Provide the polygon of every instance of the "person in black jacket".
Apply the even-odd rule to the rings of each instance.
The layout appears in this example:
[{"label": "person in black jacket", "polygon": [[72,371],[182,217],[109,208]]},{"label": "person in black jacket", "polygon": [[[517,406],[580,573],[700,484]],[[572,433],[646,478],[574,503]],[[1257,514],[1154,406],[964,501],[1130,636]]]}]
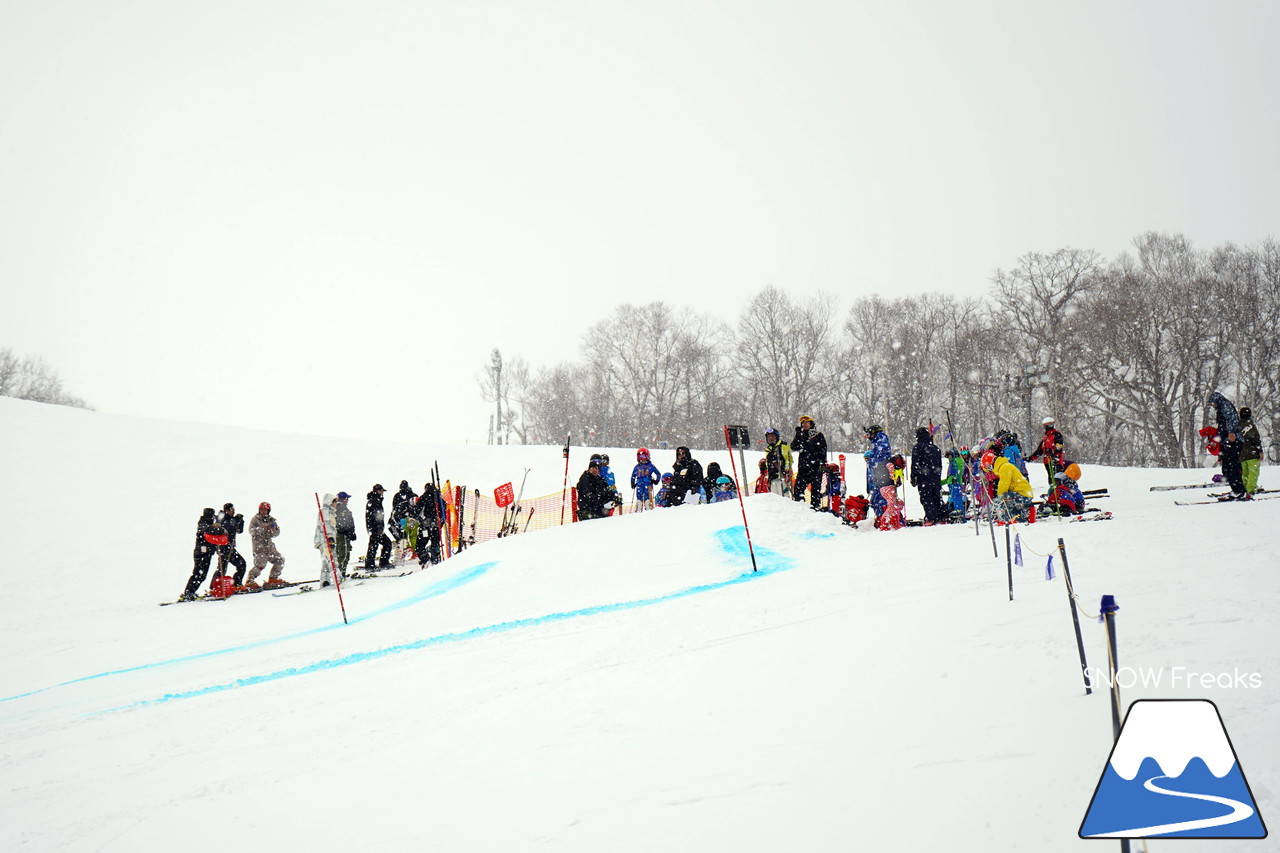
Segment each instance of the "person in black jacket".
[{"label": "person in black jacket", "polygon": [[676,458],[673,468],[672,478],[667,495],[670,506],[678,506],[683,504],[687,493],[692,492],[696,494],[703,483],[703,470],[701,465],[697,460],[693,459],[689,447],[681,446],[676,449]]},{"label": "person in black jacket", "polygon": [[1213,391],[1209,403],[1215,412],[1218,435],[1221,443],[1218,458],[1222,468],[1223,475],[1232,490],[1229,499],[1246,500],[1251,498],[1245,489],[1241,459],[1242,444],[1240,417],[1235,405],[1218,391]]},{"label": "person in black jacket", "polygon": [[339,576],[344,582],[347,578],[347,569],[352,551],[352,544],[357,538],[354,518],[349,508],[348,501],[351,495],[343,491],[339,491],[335,511],[335,544],[334,553],[337,561]]},{"label": "person in black jacket", "polygon": [[425,483],[422,495],[418,498],[416,506],[416,517],[418,525],[417,545],[416,550],[420,565],[424,567],[429,563],[436,564],[441,561],[441,551],[440,526],[443,508],[438,490],[433,483]]},{"label": "person in black jacket", "polygon": [[827,463],[827,445],[824,434],[817,430],[815,421],[809,415],[803,415],[800,419],[790,446],[797,459],[796,481],[793,490],[793,499],[802,502],[806,488],[810,489],[810,501],[813,509],[819,509],[822,499],[822,485]]},{"label": "person in black jacket", "polygon": [[601,472],[602,464],[598,457],[592,456],[587,469],[581,474],[577,486],[577,504],[579,521],[606,517],[613,500],[613,491]]},{"label": "person in black jacket", "polygon": [[407,480],[402,480],[399,490],[392,498],[392,510],[390,520],[390,532],[397,550],[397,560],[401,551],[416,548],[416,532],[417,528],[416,513],[417,496],[410,487]]},{"label": "person in black jacket", "polygon": [[226,543],[226,532],[217,522],[214,509],[210,507],[204,509],[197,523],[194,552],[194,568],[179,601],[194,601],[196,591],[205,580],[212,560],[221,545]]},{"label": "person in black jacket", "polygon": [[234,505],[229,502],[224,504],[223,511],[217,515],[217,521],[225,529],[228,539],[228,544],[219,548],[219,562],[215,576],[223,576],[229,564],[235,567],[233,582],[235,587],[241,588],[247,568],[247,561],[236,549],[236,536],[244,531],[244,519],[242,515],[235,512]]},{"label": "person in black jacket", "polygon": [[939,448],[933,443],[932,436],[927,428],[919,427],[916,431],[917,442],[912,450],[909,478],[911,484],[917,488],[925,516],[924,525],[929,526],[944,521],[945,516],[941,501],[942,456]]},{"label": "person in black jacket", "polygon": [[[365,562],[366,569],[385,568],[391,567],[390,558],[392,542],[385,532],[385,518],[383,504],[384,487],[380,484],[375,484],[367,495],[365,518],[369,541]],[[381,546],[381,562],[378,561],[378,552]]]}]

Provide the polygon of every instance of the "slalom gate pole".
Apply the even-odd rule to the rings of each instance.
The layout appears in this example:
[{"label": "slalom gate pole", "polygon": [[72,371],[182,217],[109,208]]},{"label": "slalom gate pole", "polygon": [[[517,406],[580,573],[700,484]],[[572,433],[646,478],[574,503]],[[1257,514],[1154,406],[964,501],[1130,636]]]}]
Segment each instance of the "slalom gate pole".
[{"label": "slalom gate pole", "polygon": [[742,485],[738,475],[737,465],[733,457],[733,448],[729,436],[728,426],[726,424],[724,429],[726,444],[734,471],[734,479],[740,483],[737,490],[749,552],[754,573],[758,571],[745,510]]},{"label": "slalom gate pole", "polygon": [[349,624],[345,610],[345,606],[340,587],[339,573],[337,569],[332,547],[329,543],[329,536],[323,514],[323,510],[318,493],[314,493],[324,536],[332,574],[339,601],[344,623]]},{"label": "slalom gate pole", "polygon": [[[1102,595],[1100,610],[1106,625],[1108,647],[1113,729],[1113,745],[1118,739],[1122,725],[1121,702],[1117,677],[1118,663],[1116,635],[1115,614],[1119,609],[1113,595]],[[1129,839],[1121,839],[1121,853],[1130,853]]]},{"label": "slalom gate pole", "polygon": [[1011,543],[1011,524],[1005,523],[1006,553],[1006,557],[1008,573],[1008,580],[1009,600],[1013,602],[1013,581]]},{"label": "slalom gate pole", "polygon": [[998,557],[998,547],[996,541],[994,530],[994,503],[988,503],[987,510],[987,516],[993,549],[993,556]]},{"label": "slalom gate pole", "polygon": [[1058,542],[1058,548],[1062,558],[1063,570],[1069,601],[1080,660],[1086,695],[1091,695],[1092,690],[1087,667],[1086,655],[1081,632],[1078,610],[1075,604],[1075,598],[1064,541],[1059,537]]},{"label": "slalom gate pole", "polygon": [[568,485],[567,486],[569,463],[571,434],[566,434],[566,442],[563,449],[563,455],[565,462],[564,481],[562,487],[562,502],[560,524],[562,526],[564,522]]}]

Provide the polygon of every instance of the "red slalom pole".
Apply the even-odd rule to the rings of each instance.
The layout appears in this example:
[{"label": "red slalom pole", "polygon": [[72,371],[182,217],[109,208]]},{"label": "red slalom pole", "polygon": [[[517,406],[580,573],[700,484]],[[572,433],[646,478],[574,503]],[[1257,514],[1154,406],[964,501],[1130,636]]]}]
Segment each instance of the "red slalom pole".
[{"label": "red slalom pole", "polygon": [[724,428],[727,449],[729,453],[735,479],[738,483],[737,491],[749,550],[754,573],[758,571],[745,510],[745,506],[742,483],[739,477],[733,454],[733,447],[729,435],[729,428],[726,424]]},{"label": "red slalom pole", "polygon": [[333,554],[332,547],[329,543],[329,538],[326,525],[324,520],[323,511],[318,493],[315,493],[315,497],[323,532],[325,537],[326,549],[328,554],[335,585],[337,591],[344,624],[349,624],[345,610],[345,606],[340,587],[339,574],[337,570]]}]

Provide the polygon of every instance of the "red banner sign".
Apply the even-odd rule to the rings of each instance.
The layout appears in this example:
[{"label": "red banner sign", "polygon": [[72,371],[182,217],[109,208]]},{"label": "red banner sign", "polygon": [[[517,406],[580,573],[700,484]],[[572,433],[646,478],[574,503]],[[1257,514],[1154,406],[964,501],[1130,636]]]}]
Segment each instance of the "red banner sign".
[{"label": "red banner sign", "polygon": [[494,495],[496,503],[499,508],[504,508],[510,505],[514,500],[514,492],[512,483],[507,483],[495,489]]}]

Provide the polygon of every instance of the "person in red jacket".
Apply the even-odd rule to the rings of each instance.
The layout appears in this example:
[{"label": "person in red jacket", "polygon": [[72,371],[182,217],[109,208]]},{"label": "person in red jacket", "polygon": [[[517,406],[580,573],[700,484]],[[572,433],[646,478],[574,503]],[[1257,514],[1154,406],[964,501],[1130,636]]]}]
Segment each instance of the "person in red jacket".
[{"label": "person in red jacket", "polygon": [[1048,485],[1051,490],[1055,484],[1055,475],[1066,468],[1064,453],[1064,440],[1062,434],[1055,427],[1055,422],[1052,417],[1048,417],[1043,420],[1044,435],[1041,441],[1034,451],[1027,457],[1028,461],[1033,461],[1043,456],[1043,463],[1046,470]]}]

